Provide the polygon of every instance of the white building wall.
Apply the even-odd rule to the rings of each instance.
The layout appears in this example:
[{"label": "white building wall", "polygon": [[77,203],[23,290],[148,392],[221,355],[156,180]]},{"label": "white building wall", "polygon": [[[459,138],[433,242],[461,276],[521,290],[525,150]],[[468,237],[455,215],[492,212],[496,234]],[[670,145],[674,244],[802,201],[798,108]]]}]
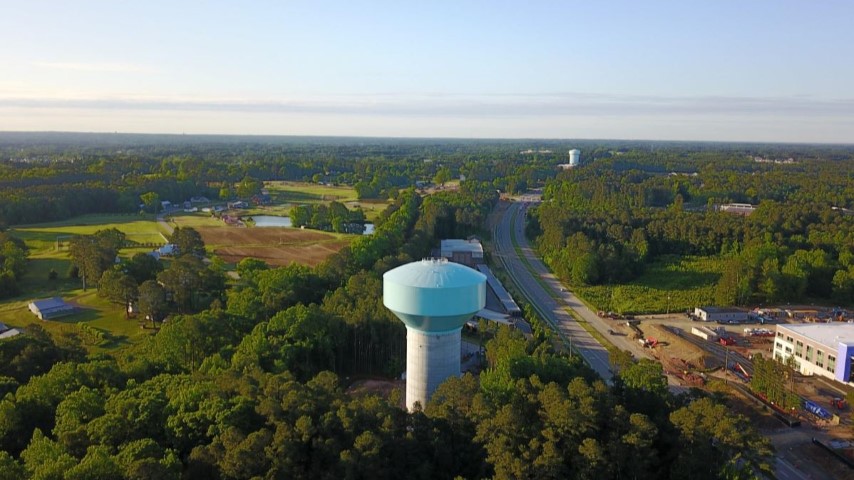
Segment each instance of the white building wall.
[{"label": "white building wall", "polygon": [[420,403],[423,408],[436,388],[446,379],[452,376],[460,377],[461,333],[461,329],[435,334],[407,328],[407,358],[406,381],[406,405],[409,410],[413,409],[416,402]]},{"label": "white building wall", "polygon": [[[817,348],[814,344],[811,359],[817,359],[819,349],[822,351],[822,366],[818,366],[815,362],[806,360],[806,344],[802,345],[799,356],[797,352],[797,342],[806,343],[804,338],[786,331],[776,333],[773,354],[773,358],[785,363],[790,356],[794,358],[795,368],[803,375],[808,376],[817,375],[836,380],[834,371],[827,370],[828,362],[828,355],[837,355],[831,348]],[[834,366],[838,365],[838,361],[834,361]]]}]

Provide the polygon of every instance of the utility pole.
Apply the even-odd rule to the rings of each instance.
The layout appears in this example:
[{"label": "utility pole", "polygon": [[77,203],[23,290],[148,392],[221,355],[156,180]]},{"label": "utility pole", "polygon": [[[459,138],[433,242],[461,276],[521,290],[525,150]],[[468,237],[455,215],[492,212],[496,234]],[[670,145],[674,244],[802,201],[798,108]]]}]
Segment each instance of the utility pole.
[{"label": "utility pole", "polygon": [[728,345],[725,345],[725,370],[724,374],[725,378],[725,384],[729,383],[728,382],[728,368],[729,370],[728,364],[729,350]]}]

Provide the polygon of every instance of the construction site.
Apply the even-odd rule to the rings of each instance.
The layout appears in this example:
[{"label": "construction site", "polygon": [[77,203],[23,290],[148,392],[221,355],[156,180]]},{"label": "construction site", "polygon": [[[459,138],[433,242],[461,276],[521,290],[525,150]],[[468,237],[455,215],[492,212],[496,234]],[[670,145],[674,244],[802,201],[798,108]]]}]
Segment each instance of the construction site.
[{"label": "construction site", "polygon": [[775,335],[774,326],[725,326],[687,320],[683,317],[658,315],[633,317],[628,319],[604,312],[598,312],[611,326],[608,334],[633,338],[635,356],[653,358],[660,362],[673,390],[680,393],[695,388],[729,394],[734,409],[750,418],[772,442],[778,451],[785,451],[785,457],[803,469],[816,468],[810,478],[854,478],[854,432],[851,409],[846,400],[850,387],[815,376],[805,377],[794,371],[787,380],[793,394],[799,399],[797,408],[785,408],[752,391],[750,385],[753,374],[753,359],[761,354],[764,359],[771,359]]}]

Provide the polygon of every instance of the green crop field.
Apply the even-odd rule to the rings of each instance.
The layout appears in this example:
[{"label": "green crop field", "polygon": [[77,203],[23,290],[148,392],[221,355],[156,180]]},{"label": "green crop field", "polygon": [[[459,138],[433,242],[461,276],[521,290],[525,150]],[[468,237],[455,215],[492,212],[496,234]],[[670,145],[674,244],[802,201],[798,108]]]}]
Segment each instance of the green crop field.
[{"label": "green crop field", "polygon": [[624,313],[659,313],[683,311],[703,304],[713,304],[715,285],[724,268],[724,261],[714,257],[691,257],[663,256],[659,260],[648,266],[644,274],[634,281],[627,284],[580,287],[572,289],[595,309]]}]

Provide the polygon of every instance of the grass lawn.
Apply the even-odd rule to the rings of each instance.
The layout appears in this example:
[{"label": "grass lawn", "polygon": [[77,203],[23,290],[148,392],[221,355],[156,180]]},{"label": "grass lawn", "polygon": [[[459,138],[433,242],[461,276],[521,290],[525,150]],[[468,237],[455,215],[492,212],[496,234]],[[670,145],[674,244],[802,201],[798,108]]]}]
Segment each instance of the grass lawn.
[{"label": "grass lawn", "polygon": [[714,257],[690,257],[664,256],[648,266],[643,275],[628,284],[576,287],[572,290],[597,309],[625,313],[660,313],[681,311],[701,305],[714,304],[714,296],[715,286],[723,271],[725,264],[724,260]]}]

